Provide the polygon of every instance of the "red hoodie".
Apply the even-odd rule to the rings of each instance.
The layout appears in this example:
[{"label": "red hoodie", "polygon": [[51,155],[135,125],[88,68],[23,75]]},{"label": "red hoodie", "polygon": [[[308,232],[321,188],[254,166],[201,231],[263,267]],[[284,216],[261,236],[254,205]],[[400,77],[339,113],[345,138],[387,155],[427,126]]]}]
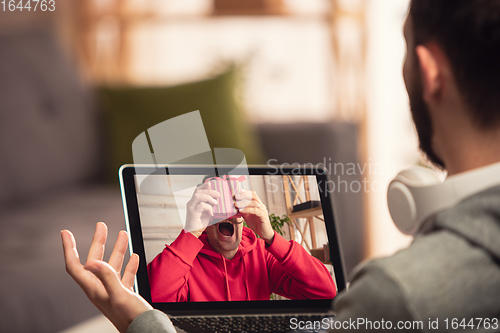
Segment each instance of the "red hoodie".
[{"label": "red hoodie", "polygon": [[291,299],[332,299],[336,294],[336,289],[330,273],[320,261],[307,253],[298,243],[286,240],[276,232],[272,244],[266,247],[266,243],[257,237],[251,229],[244,227],[241,242],[234,258],[230,260],[226,259],[212,248],[208,241],[206,232],[202,234],[199,239],[190,233],[183,231],[172,244],[168,246],[147,265],[152,298],[152,302],[219,301],[268,300],[272,292]]}]

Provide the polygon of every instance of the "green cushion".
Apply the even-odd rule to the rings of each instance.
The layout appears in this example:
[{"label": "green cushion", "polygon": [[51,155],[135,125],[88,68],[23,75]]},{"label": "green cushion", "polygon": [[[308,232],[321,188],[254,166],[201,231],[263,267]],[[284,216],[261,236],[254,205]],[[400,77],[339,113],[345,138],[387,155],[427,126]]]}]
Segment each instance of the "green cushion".
[{"label": "green cushion", "polygon": [[192,83],[169,87],[105,87],[98,89],[103,105],[108,146],[107,155],[108,178],[116,180],[119,167],[126,163],[133,163],[132,152],[132,143],[136,136],[151,127],[163,121],[199,109],[211,148],[235,148],[244,151],[248,164],[264,163],[264,159],[254,129],[246,119],[242,109],[235,96],[235,85],[237,74],[236,67],[232,66],[226,71],[210,79]]}]

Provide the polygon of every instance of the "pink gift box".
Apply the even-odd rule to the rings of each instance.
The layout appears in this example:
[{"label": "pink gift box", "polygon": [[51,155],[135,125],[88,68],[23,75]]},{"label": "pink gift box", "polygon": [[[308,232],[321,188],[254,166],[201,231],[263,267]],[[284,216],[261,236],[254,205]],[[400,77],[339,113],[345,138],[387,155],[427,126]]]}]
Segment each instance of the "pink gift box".
[{"label": "pink gift box", "polygon": [[234,195],[240,192],[242,188],[240,183],[246,180],[246,176],[241,176],[237,177],[224,175],[223,177],[214,177],[206,179],[205,182],[209,184],[209,188],[218,192],[222,195],[217,200],[217,205],[213,206],[214,219],[223,220],[235,217],[241,217],[239,210],[235,206]]}]

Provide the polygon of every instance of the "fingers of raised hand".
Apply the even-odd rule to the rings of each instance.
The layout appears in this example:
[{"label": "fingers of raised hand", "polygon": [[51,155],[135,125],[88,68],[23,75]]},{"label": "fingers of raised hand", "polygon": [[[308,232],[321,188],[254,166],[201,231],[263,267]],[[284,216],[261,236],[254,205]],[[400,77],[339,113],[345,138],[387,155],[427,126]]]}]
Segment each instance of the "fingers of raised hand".
[{"label": "fingers of raised hand", "polygon": [[135,278],[139,265],[139,256],[135,253],[133,253],[130,258],[128,263],[125,268],[125,270],[122,279],[122,284],[127,288],[131,290],[133,290],[134,282],[135,282]]},{"label": "fingers of raised hand", "polygon": [[68,230],[62,230],[61,235],[64,255],[66,267],[66,271],[73,277],[77,270],[83,268],[83,267],[80,261],[78,252],[76,246],[76,242],[72,233]]},{"label": "fingers of raised hand", "polygon": [[109,264],[119,275],[123,264],[124,257],[128,244],[128,234],[123,230],[119,232],[118,237],[109,260]]},{"label": "fingers of raised hand", "polygon": [[92,273],[85,269],[83,265],[81,264],[76,246],[76,242],[71,232],[67,230],[63,230],[61,234],[63,245],[66,266],[66,270],[68,273],[90,298],[93,295],[101,295],[103,291],[96,282],[97,278]]},{"label": "fingers of raised hand", "polygon": [[106,240],[107,238],[107,225],[102,222],[98,222],[96,225],[95,231],[89,251],[87,257],[87,261],[92,260],[102,260],[103,258]]},{"label": "fingers of raised hand", "polygon": [[110,298],[115,298],[119,296],[121,291],[123,291],[123,287],[121,283],[118,275],[114,268],[107,263],[103,261],[91,260],[86,263],[84,267],[91,272],[101,281],[105,288],[107,293],[99,293],[97,288],[93,290],[92,296],[95,301],[95,298],[105,298],[108,294]]}]

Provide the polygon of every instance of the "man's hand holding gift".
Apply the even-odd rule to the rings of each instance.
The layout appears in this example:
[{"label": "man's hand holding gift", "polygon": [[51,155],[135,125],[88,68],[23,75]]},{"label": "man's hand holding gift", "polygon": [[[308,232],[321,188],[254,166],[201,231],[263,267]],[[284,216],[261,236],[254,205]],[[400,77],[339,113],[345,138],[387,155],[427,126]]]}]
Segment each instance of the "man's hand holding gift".
[{"label": "man's hand holding gift", "polygon": [[251,229],[268,244],[272,244],[274,237],[274,232],[270,223],[268,210],[257,195],[255,191],[241,191],[234,196],[236,200],[235,205],[239,210],[241,215],[244,219],[250,229]]}]

